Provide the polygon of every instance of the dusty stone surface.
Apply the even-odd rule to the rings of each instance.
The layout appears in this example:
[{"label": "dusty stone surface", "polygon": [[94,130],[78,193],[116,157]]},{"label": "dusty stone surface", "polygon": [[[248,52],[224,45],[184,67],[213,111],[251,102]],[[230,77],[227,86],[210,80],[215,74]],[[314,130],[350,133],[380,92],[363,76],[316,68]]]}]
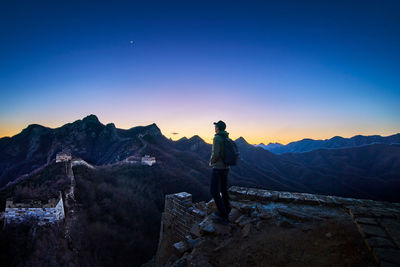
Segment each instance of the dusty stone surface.
[{"label": "dusty stone surface", "polygon": [[390,240],[386,238],[376,237],[373,237],[366,239],[366,241],[370,247],[375,248],[383,248],[381,247],[395,248],[395,245]]},{"label": "dusty stone surface", "polygon": [[385,232],[382,228],[378,226],[374,226],[370,225],[359,224],[360,229],[362,232],[366,237],[372,236],[385,237],[383,238],[387,237],[386,233]]},{"label": "dusty stone surface", "polygon": [[379,221],[380,223],[387,232],[392,238],[396,244],[399,249],[400,247],[400,221],[395,219],[380,219]]},{"label": "dusty stone surface", "polygon": [[361,218],[357,218],[354,220],[358,223],[363,224],[376,225],[378,224],[376,220],[373,218],[369,218],[359,217]]},{"label": "dusty stone surface", "polygon": [[[400,205],[391,203],[299,193],[281,192],[239,187],[229,188],[232,209],[230,216],[229,225],[214,224],[208,215],[216,209],[213,201],[194,206],[205,216],[199,221],[194,220],[192,227],[188,228],[187,232],[190,236],[186,242],[191,241],[190,249],[182,256],[171,253],[164,253],[164,261],[157,261],[156,266],[395,266],[400,263],[399,234]],[[159,251],[167,246],[165,242],[159,246]],[[172,234],[165,230],[164,235]],[[191,198],[185,194],[185,199]]]},{"label": "dusty stone surface", "polygon": [[377,248],[373,250],[377,256],[378,257],[383,261],[394,264],[396,264],[400,265],[400,255],[398,252],[398,250],[389,248]]}]

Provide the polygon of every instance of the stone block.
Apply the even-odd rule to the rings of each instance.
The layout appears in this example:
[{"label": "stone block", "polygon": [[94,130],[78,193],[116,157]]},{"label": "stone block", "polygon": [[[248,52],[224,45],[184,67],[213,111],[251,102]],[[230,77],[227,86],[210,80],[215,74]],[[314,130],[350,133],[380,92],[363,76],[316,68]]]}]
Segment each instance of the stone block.
[{"label": "stone block", "polygon": [[257,189],[250,188],[247,190],[246,199],[249,200],[253,200],[253,201],[257,200],[259,192]]},{"label": "stone block", "polygon": [[293,221],[304,222],[309,221],[313,219],[313,216],[310,215],[305,213],[300,212],[295,210],[284,208],[277,208],[278,213],[283,216],[290,219],[295,220]]},{"label": "stone block", "polygon": [[190,200],[191,202],[192,198],[192,195],[189,193],[185,192],[181,192],[179,193],[175,193],[174,196],[175,197],[180,200]]},{"label": "stone block", "polygon": [[392,219],[386,218],[384,219],[379,219],[380,224],[382,225],[389,235],[394,241],[398,248],[400,248],[400,221],[396,219]]},{"label": "stone block", "polygon": [[303,195],[302,193],[294,192],[292,194],[293,202],[296,203],[302,203],[304,199]]},{"label": "stone block", "polygon": [[273,195],[270,191],[264,190],[258,192],[258,198],[260,201],[260,202],[264,203],[272,200],[273,196]]},{"label": "stone block", "polygon": [[201,218],[206,216],[206,213],[205,212],[201,210],[196,208],[190,207],[189,210],[192,214],[196,216]]},{"label": "stone block", "polygon": [[355,220],[357,223],[366,224],[372,225],[376,225],[378,224],[376,220],[374,218],[362,217],[356,217]]},{"label": "stone block", "polygon": [[186,253],[185,252],[190,250],[190,248],[186,242],[182,241],[176,243],[174,243],[173,246],[180,254]]},{"label": "stone block", "polygon": [[213,199],[210,200],[210,201],[206,203],[207,210],[214,210],[216,209],[216,205]]},{"label": "stone block", "polygon": [[237,206],[237,209],[242,213],[250,214],[250,213],[256,209],[256,206],[254,202],[247,202],[243,203],[239,203]]},{"label": "stone block", "polygon": [[384,261],[389,263],[396,264],[400,265],[400,250],[388,248],[376,248],[373,250],[375,254],[380,261]]},{"label": "stone block", "polygon": [[294,197],[293,197],[292,193],[288,192],[279,192],[278,199],[279,202],[286,202],[288,203],[294,201]]},{"label": "stone block", "polygon": [[341,205],[349,205],[356,206],[360,204],[361,203],[356,200],[356,199],[340,197],[335,197],[337,203],[339,203]]},{"label": "stone block", "polygon": [[248,188],[235,186],[231,186],[228,191],[231,194],[235,196],[245,196],[247,193]]},{"label": "stone block", "polygon": [[340,206],[340,203],[337,202],[335,197],[331,196],[321,195],[317,195],[316,198],[319,202],[322,205],[336,207],[336,206]]},{"label": "stone block", "polygon": [[389,209],[382,208],[384,209],[378,208],[372,208],[372,212],[374,216],[382,218],[397,218],[397,214],[393,210]]},{"label": "stone block", "polygon": [[345,207],[349,210],[350,214],[354,217],[375,217],[375,215],[373,214],[371,209],[367,207],[352,206],[346,205]]},{"label": "stone block", "polygon": [[190,247],[193,248],[197,246],[203,242],[204,241],[204,237],[201,237],[193,239],[188,239],[187,241]]},{"label": "stone block", "polygon": [[381,267],[399,267],[400,265],[391,263],[385,261],[381,261]]},{"label": "stone block", "polygon": [[318,200],[315,195],[307,193],[302,193],[302,203],[310,205],[318,205],[320,204]]},{"label": "stone block", "polygon": [[368,237],[371,236],[383,237],[385,238],[387,237],[386,234],[383,229],[378,226],[368,225],[362,224],[358,224],[358,226],[362,234]]},{"label": "stone block", "polygon": [[200,233],[207,234],[211,234],[215,233],[216,230],[212,222],[210,221],[206,218],[206,219],[202,221],[199,225],[200,231]]},{"label": "stone block", "polygon": [[379,237],[372,237],[367,239],[366,240],[366,241],[369,247],[374,248],[380,248],[384,247],[391,248],[395,248],[394,244],[389,240],[385,238]]}]

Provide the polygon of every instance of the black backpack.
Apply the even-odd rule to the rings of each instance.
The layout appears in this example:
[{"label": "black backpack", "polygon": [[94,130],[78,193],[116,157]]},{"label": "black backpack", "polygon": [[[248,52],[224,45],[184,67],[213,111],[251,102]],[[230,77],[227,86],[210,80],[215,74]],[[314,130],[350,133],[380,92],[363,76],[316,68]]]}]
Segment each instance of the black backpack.
[{"label": "black backpack", "polygon": [[223,150],[224,154],[223,161],[225,165],[227,165],[232,166],[237,165],[239,158],[239,152],[235,142],[229,138],[227,136],[224,140]]}]

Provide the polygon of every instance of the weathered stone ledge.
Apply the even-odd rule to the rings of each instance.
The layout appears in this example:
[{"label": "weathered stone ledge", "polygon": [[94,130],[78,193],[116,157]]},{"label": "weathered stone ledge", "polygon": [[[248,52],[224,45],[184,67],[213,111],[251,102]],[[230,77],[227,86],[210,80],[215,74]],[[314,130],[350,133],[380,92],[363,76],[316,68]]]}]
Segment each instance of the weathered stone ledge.
[{"label": "weathered stone ledge", "polygon": [[[231,200],[232,211],[229,216],[229,225],[214,224],[209,214],[216,209],[213,201],[207,202],[192,203],[192,195],[184,192],[166,195],[165,200],[165,207],[162,217],[160,233],[160,240],[156,260],[158,264],[167,260],[164,251],[171,247],[182,256],[189,257],[188,252],[203,241],[208,236],[222,236],[230,236],[239,228],[242,238],[247,238],[252,231],[259,231],[265,223],[291,229],[298,227],[302,231],[308,231],[309,225],[334,218],[340,218],[344,215],[349,219],[353,221],[362,238],[378,264],[382,266],[400,266],[400,203],[393,203],[351,198],[303,193],[294,193],[233,186],[228,189]],[[332,238],[332,233],[327,233],[326,238]],[[163,241],[163,236],[169,237]]]},{"label": "weathered stone ledge", "polygon": [[231,186],[228,191],[233,200],[241,200],[256,201],[261,203],[276,202],[281,202],[311,205],[323,205],[336,207],[345,206],[352,206],[375,207],[381,208],[387,206],[396,208],[400,208],[400,203],[393,203],[363,199],[345,198],[343,197],[305,193],[276,191],[261,189]]},{"label": "weathered stone ledge", "polygon": [[[378,264],[382,266],[400,266],[400,203],[394,203],[361,199],[347,198],[304,193],[294,193],[233,186],[229,188],[229,194],[233,200],[244,202],[252,202],[264,203],[277,202],[298,204],[311,205],[317,205],[342,208],[346,210],[351,216],[366,244],[372,253]],[[291,211],[291,216],[294,216],[295,212]],[[240,204],[245,209],[246,204]],[[302,216],[296,215],[298,217]]]}]

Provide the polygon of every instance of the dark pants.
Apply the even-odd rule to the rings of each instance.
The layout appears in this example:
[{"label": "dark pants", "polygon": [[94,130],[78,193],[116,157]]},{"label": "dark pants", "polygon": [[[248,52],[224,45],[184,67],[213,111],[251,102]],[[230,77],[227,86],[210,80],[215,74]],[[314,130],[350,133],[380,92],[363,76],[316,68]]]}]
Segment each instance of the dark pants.
[{"label": "dark pants", "polygon": [[227,218],[231,208],[229,202],[229,197],[227,189],[227,178],[229,170],[230,169],[213,169],[212,173],[211,184],[210,188],[211,194],[220,213],[222,217]]}]

